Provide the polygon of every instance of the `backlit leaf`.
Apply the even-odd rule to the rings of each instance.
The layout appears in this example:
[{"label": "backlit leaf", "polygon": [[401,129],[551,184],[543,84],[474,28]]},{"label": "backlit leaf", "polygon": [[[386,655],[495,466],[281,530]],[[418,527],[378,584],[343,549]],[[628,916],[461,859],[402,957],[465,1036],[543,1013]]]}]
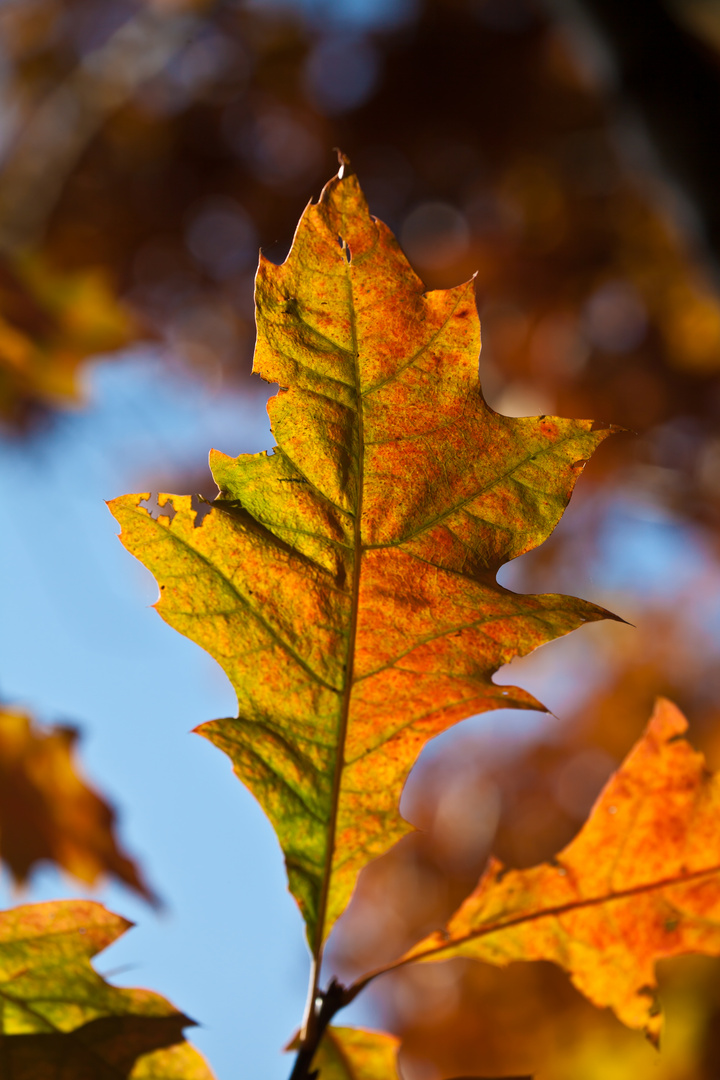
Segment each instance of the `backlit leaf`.
[{"label": "backlit leaf", "polygon": [[319,1069],[319,1080],[399,1080],[396,1060],[400,1042],[397,1038],[385,1033],[342,1027],[328,1027],[313,1060],[313,1069]]},{"label": "backlit leaf", "polygon": [[[29,905],[0,913],[0,1074],[4,1080],[114,1080],[131,1077],[137,1080],[212,1080],[199,1055],[185,1051],[157,1056],[155,1052],[182,1042],[184,1028],[194,1023],[159,995],[143,990],[114,988],[93,970],[89,960],[119,937],[132,924],[90,901],[60,901]],[[189,1066],[187,1075],[180,1072],[177,1063]]]},{"label": "backlit leaf", "polygon": [[300,220],[291,251],[282,267],[261,258],[256,287],[258,334],[254,371],[285,388],[268,404],[276,445],[274,452],[231,458],[213,451],[211,462],[221,495],[201,521],[189,497],[157,496],[166,513],[154,520],[141,504],[148,495],[126,496],[111,503],[126,546],[153,572],[161,586],[160,615],[218,659],[238,695],[239,716],[203,725],[200,732],[226,752],[273,822],[285,854],[290,883],[308,924],[309,941],[316,953],[348,901],[360,870],[410,829],[397,811],[403,782],[426,741],[468,715],[503,707],[542,708],[527,691],[494,685],[490,676],[509,660],[608,612],[589,603],[559,595],[517,596],[495,582],[500,565],[541,543],[557,524],[587,458],[609,433],[588,422],[544,417],[515,419],[498,415],[485,404],[478,382],[479,325],[472,281],[451,290],[426,293],[385,225],[371,217],[356,179],[345,166]]},{"label": "backlit leaf", "polygon": [[575,986],[598,1006],[610,1006],[627,1026],[643,1029],[656,1043],[662,1024],[655,973],[657,960],[688,953],[720,955],[720,773],[708,773],[703,755],[695,752],[683,736],[688,722],[672,703],[660,698],[645,733],[601,793],[585,826],[574,840],[550,862],[527,870],[509,870],[494,858],[474,891],[445,928],[416,945],[404,958],[433,961],[463,956],[501,965],[518,960],[551,960],[567,970]]},{"label": "backlit leaf", "polygon": [[104,874],[112,874],[152,902],[154,897],[144,882],[136,865],[119,847],[114,834],[114,811],[81,779],[73,759],[77,732],[69,727],[57,727],[47,730],[37,727],[25,713],[0,708],[0,855],[17,882],[24,883],[35,864],[48,859],[91,886]]}]

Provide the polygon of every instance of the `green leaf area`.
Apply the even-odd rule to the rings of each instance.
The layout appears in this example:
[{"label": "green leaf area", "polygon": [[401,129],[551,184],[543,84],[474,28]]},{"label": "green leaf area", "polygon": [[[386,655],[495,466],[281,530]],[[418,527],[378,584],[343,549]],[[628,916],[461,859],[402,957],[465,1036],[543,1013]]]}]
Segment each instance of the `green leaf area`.
[{"label": "green leaf area", "polygon": [[111,987],[92,967],[89,961],[133,924],[92,901],[58,901],[24,906],[0,913],[0,1077],[4,1080],[214,1080],[202,1057],[183,1038],[183,1029],[194,1023],[162,997],[147,990]]}]

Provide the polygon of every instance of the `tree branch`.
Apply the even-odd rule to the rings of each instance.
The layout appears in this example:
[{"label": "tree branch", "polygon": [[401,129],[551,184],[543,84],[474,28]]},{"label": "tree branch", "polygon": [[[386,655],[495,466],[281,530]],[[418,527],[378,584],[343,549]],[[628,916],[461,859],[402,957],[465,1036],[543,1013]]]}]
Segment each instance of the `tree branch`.
[{"label": "tree branch", "polygon": [[311,1068],[313,1059],[328,1025],[336,1013],[347,1005],[356,995],[357,991],[348,990],[333,978],[324,992],[319,992],[310,1006],[305,1031],[301,1037],[298,1053],[289,1080],[316,1080],[319,1071]]}]

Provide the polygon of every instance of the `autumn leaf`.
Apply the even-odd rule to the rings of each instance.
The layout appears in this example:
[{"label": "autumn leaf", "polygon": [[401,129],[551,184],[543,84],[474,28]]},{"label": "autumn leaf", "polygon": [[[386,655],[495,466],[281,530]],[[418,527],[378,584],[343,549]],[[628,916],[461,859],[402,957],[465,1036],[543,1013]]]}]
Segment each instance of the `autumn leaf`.
[{"label": "autumn leaf", "polygon": [[360,870],[411,829],[397,810],[404,780],[426,741],[467,716],[498,708],[543,708],[528,692],[492,683],[492,676],[505,662],[608,612],[584,601],[557,595],[519,596],[496,584],[498,567],[542,542],[556,525],[586,460],[609,433],[584,420],[503,417],[486,406],[478,382],[479,325],[472,281],[453,289],[426,293],[386,226],[370,216],[356,178],[345,165],[300,220],[291,251],[282,267],[261,258],[256,287],[258,334],[254,371],[282,388],[268,407],[277,444],[272,452],[231,458],[214,451],[210,460],[221,495],[201,521],[189,497],[158,495],[165,512],[154,520],[142,505],[149,495],[124,496],[109,505],[122,527],[122,542],[152,571],[161,586],[160,615],[203,647],[223,666],[239,698],[239,716],[202,725],[200,732],[229,754],[239,777],[250,787],[271,819],[285,854],[291,889],[301,906],[315,955],[348,902]]},{"label": "autumn leaf", "polygon": [[0,855],[17,882],[24,883],[35,864],[43,860],[50,860],[83,882],[92,885],[104,874],[111,874],[153,903],[158,902],[145,883],[136,864],[119,848],[114,832],[114,812],[81,778],[73,758],[78,733],[70,727],[39,728],[26,713],[0,708]]},{"label": "autumn leaf", "polygon": [[[132,924],[91,901],[58,901],[24,906],[0,914],[0,1074],[4,1080],[88,1080],[182,1080],[213,1080],[201,1057],[191,1050],[180,1049],[174,1056],[163,1049],[183,1042],[183,1029],[194,1023],[159,995],[143,990],[114,988],[93,970],[89,960],[119,937]],[[178,1070],[184,1064],[189,1070],[186,1075]]]},{"label": "autumn leaf", "polygon": [[120,305],[103,273],[98,270],[64,272],[50,266],[40,252],[0,262],[0,419],[12,426],[23,426],[38,409],[70,405],[79,401],[81,394],[77,376],[80,365],[89,356],[116,349],[128,343],[137,332],[129,312]]},{"label": "autumn leaf", "polygon": [[326,1030],[313,1060],[313,1069],[319,1069],[318,1080],[399,1080],[396,1058],[400,1043],[397,1038],[386,1033],[351,1028],[330,1026]]},{"label": "autumn leaf", "polygon": [[552,861],[527,870],[509,870],[493,858],[475,890],[442,931],[428,936],[401,960],[436,961],[465,956],[502,966],[517,960],[551,960],[568,971],[575,986],[597,1006],[610,1006],[627,1026],[643,1029],[657,1043],[662,1025],[655,970],[657,960],[689,953],[720,955],[720,773],[709,773],[702,754],[695,752],[684,737],[688,722],[670,701],[659,699],[648,727],[619,770],[610,778],[578,836]]}]

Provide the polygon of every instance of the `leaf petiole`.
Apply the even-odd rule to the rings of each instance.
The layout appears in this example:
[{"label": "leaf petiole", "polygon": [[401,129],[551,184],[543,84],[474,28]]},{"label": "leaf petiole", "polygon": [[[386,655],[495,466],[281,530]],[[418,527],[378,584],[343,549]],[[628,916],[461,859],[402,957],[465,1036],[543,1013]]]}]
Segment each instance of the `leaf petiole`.
[{"label": "leaf petiole", "polygon": [[310,1004],[307,1017],[298,1052],[289,1080],[316,1080],[319,1071],[311,1069],[313,1059],[328,1025],[338,1011],[345,1007],[355,997],[355,992],[345,987],[333,978],[325,991],[316,991],[314,999]]}]

